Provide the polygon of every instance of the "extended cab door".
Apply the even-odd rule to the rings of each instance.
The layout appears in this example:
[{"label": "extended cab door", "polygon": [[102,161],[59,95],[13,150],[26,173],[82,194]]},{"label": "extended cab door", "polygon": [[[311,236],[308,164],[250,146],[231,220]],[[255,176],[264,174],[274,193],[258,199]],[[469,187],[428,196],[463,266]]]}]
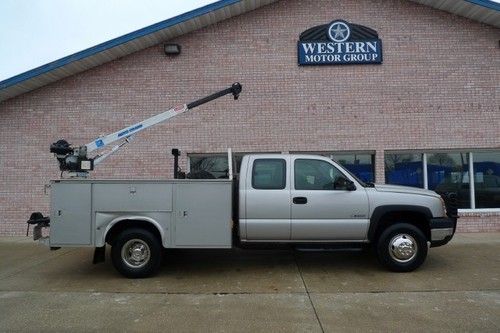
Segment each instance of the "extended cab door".
[{"label": "extended cab door", "polygon": [[293,165],[291,197],[291,219],[292,223],[291,240],[325,240],[365,240],[369,223],[368,214],[368,197],[364,188],[355,182],[355,189],[349,189],[346,179],[352,180],[329,160],[304,156],[300,157],[293,156],[291,161]]},{"label": "extended cab door", "polygon": [[246,181],[244,194],[245,198],[245,217],[242,224],[246,226],[246,240],[290,240],[290,229],[291,225],[290,218],[290,156],[284,155],[261,155],[259,156],[250,156],[246,170]]}]

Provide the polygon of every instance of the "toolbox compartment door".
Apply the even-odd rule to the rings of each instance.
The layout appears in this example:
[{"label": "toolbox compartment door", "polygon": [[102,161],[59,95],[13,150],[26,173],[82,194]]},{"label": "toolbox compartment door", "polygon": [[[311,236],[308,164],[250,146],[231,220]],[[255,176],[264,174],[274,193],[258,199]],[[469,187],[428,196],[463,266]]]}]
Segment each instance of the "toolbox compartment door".
[{"label": "toolbox compartment door", "polygon": [[53,183],[51,191],[52,198],[51,205],[50,246],[74,246],[91,245],[92,240],[91,233],[92,226],[91,215],[91,184],[73,183]]},{"label": "toolbox compartment door", "polygon": [[232,245],[231,232],[231,209],[232,205],[231,186],[231,182],[219,182],[203,183],[197,182],[195,183],[181,183],[176,185],[175,190],[175,236],[174,238],[176,247],[197,247],[230,248]]}]

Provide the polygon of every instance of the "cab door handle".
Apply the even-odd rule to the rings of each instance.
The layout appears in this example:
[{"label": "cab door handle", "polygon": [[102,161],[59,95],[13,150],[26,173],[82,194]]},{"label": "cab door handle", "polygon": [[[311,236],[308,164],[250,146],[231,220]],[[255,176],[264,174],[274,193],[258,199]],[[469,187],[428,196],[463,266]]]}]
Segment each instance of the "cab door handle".
[{"label": "cab door handle", "polygon": [[293,199],[293,203],[296,204],[307,204],[307,198],[305,197],[294,197]]}]

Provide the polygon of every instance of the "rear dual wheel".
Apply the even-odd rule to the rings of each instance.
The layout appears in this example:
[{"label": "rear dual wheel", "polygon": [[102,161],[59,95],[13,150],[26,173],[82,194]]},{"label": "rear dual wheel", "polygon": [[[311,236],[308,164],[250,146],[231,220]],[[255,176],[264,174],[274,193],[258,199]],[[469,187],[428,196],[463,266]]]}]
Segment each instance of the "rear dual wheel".
[{"label": "rear dual wheel", "polygon": [[129,278],[143,278],[148,277],[156,273],[160,268],[162,256],[162,245],[160,240],[154,234],[147,230],[139,228],[130,228],[122,231],[116,238],[111,250],[112,261],[115,268],[123,275]]},{"label": "rear dual wheel", "polygon": [[407,272],[412,271],[421,266],[425,260],[427,255],[427,239],[421,230],[412,224],[404,223],[399,223],[391,226],[382,232],[378,239],[376,251],[379,262],[391,271],[402,272]]}]

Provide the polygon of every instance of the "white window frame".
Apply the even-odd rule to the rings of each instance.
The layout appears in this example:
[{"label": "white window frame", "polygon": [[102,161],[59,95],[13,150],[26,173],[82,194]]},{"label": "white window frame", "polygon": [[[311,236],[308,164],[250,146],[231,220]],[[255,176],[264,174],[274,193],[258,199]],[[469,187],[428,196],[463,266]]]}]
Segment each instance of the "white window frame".
[{"label": "white window frame", "polygon": [[[428,178],[427,161],[427,153],[422,153],[423,172],[423,181],[424,189],[428,189]],[[385,156],[384,157],[385,159]]]}]

